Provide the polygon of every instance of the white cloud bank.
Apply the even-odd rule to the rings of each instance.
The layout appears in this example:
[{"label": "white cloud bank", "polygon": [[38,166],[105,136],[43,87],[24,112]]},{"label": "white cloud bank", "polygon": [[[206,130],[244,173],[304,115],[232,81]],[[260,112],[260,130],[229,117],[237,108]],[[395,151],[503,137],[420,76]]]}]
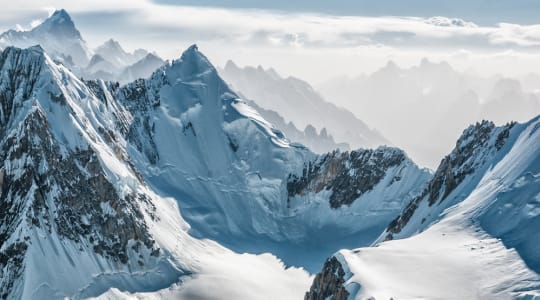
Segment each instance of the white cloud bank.
[{"label": "white cloud bank", "polygon": [[[169,58],[177,56],[183,47],[196,42],[216,63],[221,64],[231,57],[243,64],[262,64],[274,66],[286,73],[295,74],[316,81],[336,75],[370,71],[391,59],[406,65],[418,62],[424,55],[436,60],[456,60],[464,66],[483,68],[498,73],[525,71],[522,67],[535,68],[540,65],[540,57],[537,53],[540,48],[540,25],[525,25],[501,23],[490,26],[481,26],[464,20],[441,17],[426,18],[410,17],[383,17],[337,16],[318,14],[239,9],[230,9],[156,4],[147,0],[49,1],[46,6],[39,0],[31,0],[15,4],[5,3],[0,16],[4,21],[0,26],[5,26],[15,16],[28,16],[29,21],[45,17],[52,7],[68,9],[84,35],[93,46],[111,37],[118,39],[129,48],[147,47]],[[518,52],[520,61],[509,64],[507,58],[494,61],[512,51],[513,61]],[[456,52],[469,53],[456,59]]]}]

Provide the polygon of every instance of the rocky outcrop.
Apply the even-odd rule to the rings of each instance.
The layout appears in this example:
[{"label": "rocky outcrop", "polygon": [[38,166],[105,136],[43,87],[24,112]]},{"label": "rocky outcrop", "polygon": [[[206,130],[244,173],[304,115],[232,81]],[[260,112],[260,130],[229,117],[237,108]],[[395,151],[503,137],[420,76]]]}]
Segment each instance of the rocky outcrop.
[{"label": "rocky outcrop", "polygon": [[345,282],[345,272],[341,264],[336,257],[332,256],[325,263],[321,272],[317,274],[309,291],[305,295],[304,300],[324,300],[328,299],[335,300],[347,300],[349,293],[344,286]]},{"label": "rocky outcrop", "polygon": [[[348,152],[344,152],[334,151],[323,156],[318,160],[314,162],[309,162],[303,169],[302,175],[298,176],[293,174],[289,175],[287,186],[289,200],[296,195],[304,195],[311,192],[317,193],[323,190],[331,190],[330,202],[330,206],[335,209],[345,205],[350,205],[363,194],[369,191],[384,178],[388,169],[398,166],[406,159],[405,153],[398,149],[385,147],[381,147],[374,150],[370,149],[364,150],[364,149]],[[398,181],[402,179],[396,177],[395,180]]]},{"label": "rocky outcrop", "polygon": [[474,125],[466,129],[456,143],[455,149],[442,160],[433,177],[427,186],[420,195],[416,196],[406,207],[401,214],[397,217],[388,225],[387,230],[386,240],[392,239],[394,234],[399,233],[412,217],[422,201],[427,201],[429,206],[442,202],[461,184],[466,177],[474,172],[478,168],[485,163],[485,157],[492,154],[493,151],[500,151],[509,135],[511,129],[516,123],[510,123],[501,128],[496,128],[493,122],[483,121]]},{"label": "rocky outcrop", "polygon": [[[60,147],[66,144],[52,128],[47,114],[35,97],[55,88],[53,81],[44,80],[48,74],[42,74],[40,70],[47,68],[42,50],[37,48],[27,50],[7,49],[0,56],[0,76],[4,79],[0,85],[0,105],[2,112],[0,139],[0,168],[1,172],[0,201],[0,298],[9,298],[15,281],[23,273],[25,253],[32,244],[32,232],[44,232],[79,245],[81,252],[88,245],[96,253],[112,263],[128,264],[128,253],[137,253],[141,259],[146,252],[158,257],[160,252],[145,223],[144,212],[151,216],[155,208],[147,195],[136,192],[119,193],[103,166],[98,155],[91,145],[83,140],[75,147]],[[54,102],[60,97],[49,94],[49,99],[63,110],[66,103]],[[139,266],[145,263],[140,259]]]}]

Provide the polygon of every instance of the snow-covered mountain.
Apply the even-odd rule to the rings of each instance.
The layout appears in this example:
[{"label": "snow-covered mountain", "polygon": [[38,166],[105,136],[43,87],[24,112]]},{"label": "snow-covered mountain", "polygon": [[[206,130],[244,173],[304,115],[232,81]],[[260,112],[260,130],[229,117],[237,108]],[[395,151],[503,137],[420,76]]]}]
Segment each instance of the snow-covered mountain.
[{"label": "snow-covered mountain", "polygon": [[[0,54],[0,298],[15,299],[157,299],[298,299],[313,285],[306,298],[441,298],[448,299],[495,298],[533,299],[540,295],[539,224],[540,118],[499,127],[490,122],[477,123],[464,131],[455,148],[433,173],[416,165],[403,150],[386,146],[348,151],[336,150],[321,154],[290,140],[272,122],[285,127],[287,121],[277,113],[258,106],[234,91],[195,45],[187,49],[178,60],[163,62],[149,53],[133,66],[130,77],[139,71],[149,74],[125,84],[93,78],[80,79],[65,61],[38,46],[25,49],[6,47]],[[115,64],[97,53],[89,62],[96,74]],[[331,133],[311,128],[302,133],[334,144]],[[515,96],[516,84],[504,81],[499,89]],[[325,259],[333,253],[315,279],[305,270],[317,272]],[[279,81],[284,80],[270,70],[267,75]],[[305,84],[293,85],[301,91],[307,91]]]},{"label": "snow-covered mountain", "polygon": [[425,190],[409,204],[399,217],[392,221],[380,238],[381,243],[375,247],[340,251],[327,260],[322,272],[318,274],[305,299],[322,299],[333,295],[337,299],[410,299],[414,298],[441,299],[536,299],[540,294],[539,226],[540,222],[540,116],[524,124],[511,123],[500,127],[486,121],[471,126],[465,130],[451,153],[444,158]]},{"label": "snow-covered mountain", "polygon": [[124,68],[142,59],[149,54],[146,50],[142,49],[138,49],[131,53],[128,52],[123,49],[119,42],[111,38],[95,49],[94,52],[95,54],[100,56],[118,68]]},{"label": "snow-covered mountain", "polygon": [[[197,236],[213,239],[237,251],[266,252],[270,249],[288,263],[315,268],[316,260],[330,250],[324,246],[313,248],[313,262],[307,263],[306,256],[294,251],[310,245],[316,240],[325,246],[325,240],[332,239],[332,248],[342,245],[370,243],[380,231],[403,207],[430,177],[429,172],[418,168],[403,152],[392,148],[383,148],[318,156],[301,145],[291,143],[276,129],[236,95],[220,77],[215,69],[195,47],[190,47],[180,60],[162,67],[147,80],[139,80],[122,87],[108,83],[106,90],[96,90],[95,94],[110,94],[129,110],[133,119],[132,126],[124,129],[130,142],[130,156],[134,158],[134,163],[153,188],[162,194],[178,199],[183,217],[191,224],[191,232]],[[342,207],[331,207],[330,199],[335,191],[334,186],[320,183],[315,187],[307,186],[295,193],[290,189],[297,178],[305,179],[302,174],[315,164],[322,171],[330,167],[329,179],[350,181],[361,180],[355,172],[376,172],[372,166],[375,162],[381,163],[377,168],[377,175],[361,193],[352,190],[346,195],[350,201]],[[357,163],[358,171],[333,166]],[[407,180],[391,180],[403,173],[411,174]],[[366,238],[348,240],[339,238],[359,235]],[[367,221],[360,223],[354,221],[361,214]]]},{"label": "snow-covered mountain", "polygon": [[324,127],[332,135],[336,142],[349,144],[353,149],[362,147],[367,148],[390,144],[382,135],[375,130],[370,128],[362,121],[349,111],[324,100],[307,82],[293,77],[283,78],[273,69],[264,70],[261,66],[256,68],[250,67],[239,68],[232,61],[228,61],[221,73],[224,78],[237,91],[264,109],[275,111],[284,118],[286,122],[291,122],[299,129],[305,128],[310,125],[320,132]]},{"label": "snow-covered mountain", "polygon": [[83,72],[83,76],[88,79],[94,79],[98,78],[104,80],[111,81],[115,79],[115,74],[117,74],[122,70],[117,67],[110,62],[104,59],[101,55],[97,54],[93,55]]},{"label": "snow-covered mountain", "polygon": [[139,78],[146,78],[150,76],[156,69],[166,62],[156,55],[151,53],[149,53],[142,58],[131,65],[127,66],[123,70],[120,75],[117,76],[117,80],[124,83],[133,81]]},{"label": "snow-covered mountain", "polygon": [[38,44],[54,57],[62,58],[66,65],[76,65],[80,67],[86,66],[90,60],[91,52],[69,15],[65,10],[61,9],[56,11],[42,23],[36,27],[28,31],[24,31],[8,30],[0,35],[0,48],[5,48],[9,46],[14,46],[24,48],[36,45]]},{"label": "snow-covered mountain", "polygon": [[10,30],[0,35],[0,49],[12,46],[24,48],[39,45],[56,61],[60,62],[78,76],[88,79],[101,79],[126,83],[136,79],[149,77],[164,61],[155,54],[142,49],[137,49],[132,52],[125,51],[117,40],[109,39],[95,49],[90,49],[69,15],[64,9],[56,11],[48,18],[30,31],[20,31]]},{"label": "snow-covered mountain", "polygon": [[[298,269],[285,269],[282,263],[270,255],[238,255],[214,242],[193,237],[211,238],[237,250],[274,253],[297,265],[315,268],[323,257],[341,247],[370,244],[390,220],[394,218],[430,178],[429,172],[420,169],[400,150],[392,148],[339,152],[318,156],[302,146],[293,144],[230,90],[207,59],[192,45],[179,59],[165,64],[146,80],[140,79],[124,86],[99,80],[81,81],[64,66],[53,61],[40,46],[24,49],[8,47],[0,55],[1,138],[2,156],[1,165],[0,290],[3,298],[82,298],[101,295],[115,298],[134,293],[151,297],[155,295],[214,298],[218,295],[247,298],[273,295],[278,298],[298,297],[309,285],[308,273]],[[272,284],[248,282],[255,276],[268,279]],[[250,290],[232,288],[250,284]],[[208,284],[216,284],[220,289],[207,289]],[[340,190],[345,183],[356,188]],[[304,252],[307,247],[314,251],[309,256]],[[288,253],[297,246],[298,253]],[[232,272],[239,264],[245,267]],[[352,242],[341,237],[354,237]]]},{"label": "snow-covered mountain", "polygon": [[143,49],[138,49],[131,53],[124,50],[117,40],[110,39],[95,49],[89,64],[82,70],[82,76],[87,79],[99,79],[111,81],[118,81],[122,83],[126,83],[141,78],[147,78],[160,66],[165,62],[155,54],[149,53]]},{"label": "snow-covered mountain", "polygon": [[[167,198],[155,192],[138,169],[151,159],[136,150],[145,137],[147,123],[129,110],[135,108],[173,112],[171,104],[191,104],[195,101],[208,102],[207,106],[221,108],[220,99],[204,94],[197,98],[190,87],[213,86],[196,73],[197,57],[185,54],[184,58],[158,72],[153,82],[139,81],[122,89],[123,98],[115,99],[107,90],[103,81],[82,82],[62,65],[58,65],[37,45],[25,50],[9,47],[0,54],[1,152],[0,175],[0,221],[0,297],[10,299],[44,299],[83,298],[97,296],[119,298],[132,293],[142,293],[150,297],[156,293],[173,297],[187,297],[214,298],[218,295],[234,298],[254,298],[260,293],[280,298],[296,298],[308,284],[308,273],[295,268],[285,269],[282,263],[271,255],[238,255],[211,241],[195,239],[188,234],[190,226],[180,217],[177,199]],[[163,92],[162,107],[156,100],[136,97],[146,95],[136,85],[162,85],[164,91],[172,87],[167,80],[186,86],[188,94],[172,93],[169,99]],[[254,276],[280,286],[265,286],[264,282],[248,283]],[[170,143],[165,149],[182,152],[182,148]],[[161,157],[175,154],[159,148]],[[224,287],[218,290],[203,288],[212,284]],[[167,134],[184,135],[180,129]],[[252,290],[236,288],[248,284]],[[194,80],[189,85],[179,78]],[[154,132],[165,136],[159,127]],[[234,272],[236,265],[246,266]],[[151,144],[151,140],[144,140],[144,145]]]}]

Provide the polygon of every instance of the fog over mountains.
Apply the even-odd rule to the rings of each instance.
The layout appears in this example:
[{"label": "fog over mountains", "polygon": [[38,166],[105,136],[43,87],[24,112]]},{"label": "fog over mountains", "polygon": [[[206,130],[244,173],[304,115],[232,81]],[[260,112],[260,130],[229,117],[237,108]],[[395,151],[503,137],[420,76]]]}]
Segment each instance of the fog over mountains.
[{"label": "fog over mountains", "polygon": [[[100,46],[90,47],[66,10],[60,9],[28,30],[10,30],[0,34],[0,299],[359,299],[501,299],[540,300],[540,76],[533,73],[514,78],[502,75],[487,77],[454,69],[449,63],[422,59],[416,67],[402,67],[391,61],[380,70],[355,77],[340,77],[314,87],[305,80],[280,74],[273,68],[239,66],[230,60],[221,68],[215,66],[199,45],[193,44],[169,61],[146,49],[127,50],[109,35]],[[421,26],[438,26],[445,30],[482,29],[473,23],[453,18],[435,17],[424,20]]]},{"label": "fog over mountains", "polygon": [[[307,146],[327,152],[337,148],[347,149],[343,145],[331,144],[324,146],[324,142],[317,143],[313,135],[323,132],[328,132],[336,142],[345,143],[353,149],[362,147],[367,148],[391,144],[380,133],[371,128],[352,113],[325,100],[306,82],[293,77],[283,78],[273,69],[266,70],[261,67],[249,67],[239,68],[232,61],[228,61],[221,73],[225,79],[235,89],[249,99],[254,99],[257,105],[265,109],[274,111],[281,115],[287,123],[291,123],[296,127],[304,130],[304,138],[297,141],[305,140]],[[293,132],[284,131],[289,136],[294,136]]]},{"label": "fog over mountains", "polygon": [[404,69],[391,61],[384,67],[373,73],[350,78],[337,78],[320,85],[319,89],[324,96],[349,109],[360,118],[376,128],[396,145],[404,148],[420,164],[433,168],[437,166],[442,155],[452,149],[455,140],[466,125],[482,119],[492,120],[501,125],[511,121],[525,121],[537,115],[540,110],[540,95],[537,90],[540,83],[537,76],[530,74],[522,79],[495,75],[487,78],[470,73],[457,71],[445,62],[436,63],[424,58],[419,65]]}]

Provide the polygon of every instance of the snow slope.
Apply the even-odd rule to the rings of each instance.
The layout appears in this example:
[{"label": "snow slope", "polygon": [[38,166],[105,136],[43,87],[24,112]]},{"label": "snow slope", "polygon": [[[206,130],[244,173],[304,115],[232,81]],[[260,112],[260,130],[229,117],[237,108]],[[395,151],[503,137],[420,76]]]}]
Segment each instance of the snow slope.
[{"label": "snow slope", "polygon": [[[383,237],[398,239],[383,242],[372,248],[362,248],[354,250],[342,250],[335,255],[343,269],[342,277],[343,285],[352,299],[388,298],[403,299],[537,299],[540,295],[538,225],[540,220],[538,196],[540,192],[540,117],[523,124],[512,124],[502,127],[495,127],[492,123],[484,122],[468,128],[458,142],[454,151],[444,160],[427,188],[428,192],[413,202],[388,228]],[[311,293],[312,299],[318,293],[324,293],[319,284],[312,286]],[[463,179],[450,183],[461,174],[465,174]]]},{"label": "snow slope", "polygon": [[[163,66],[147,80],[139,80],[122,87],[109,83],[107,91],[96,91],[110,95],[128,109],[133,120],[124,130],[129,143],[129,154],[137,168],[154,189],[161,194],[178,199],[183,215],[192,227],[191,232],[196,236],[214,239],[237,251],[264,252],[270,251],[285,260],[287,264],[300,265],[315,270],[323,258],[337,249],[338,245],[363,245],[371,243],[385,226],[422,187],[430,176],[429,171],[420,169],[401,152],[390,148],[381,148],[378,153],[385,162],[384,153],[395,153],[400,158],[399,163],[383,169],[364,195],[348,195],[351,201],[346,206],[331,208],[329,200],[334,191],[332,185],[296,199],[296,195],[289,191],[289,179],[301,174],[308,165],[323,161],[325,156],[318,156],[302,146],[288,141],[283,134],[237,96],[219,76],[216,70],[195,45],[184,52],[181,58]],[[346,157],[370,157],[370,149],[341,154],[333,162],[345,162]],[[335,178],[353,181],[360,179],[345,167]],[[391,180],[401,173],[411,174],[410,180]],[[360,163],[359,169],[368,169],[372,165]],[[308,248],[313,254],[306,259],[304,252]],[[387,200],[378,207],[381,194]],[[355,222],[359,216],[364,217],[365,222]],[[344,237],[363,236],[362,240]],[[391,184],[393,188],[385,191],[384,187]]]},{"label": "snow slope", "polygon": [[[287,269],[275,256],[238,255],[212,241],[195,239],[188,234],[189,226],[181,217],[176,200],[157,195],[143,179],[130,160],[125,149],[127,142],[120,133],[113,131],[118,116],[130,118],[120,103],[102,101],[85,82],[81,81],[66,68],[56,64],[39,46],[23,50],[9,47],[0,54],[0,115],[2,158],[0,166],[1,181],[0,272],[0,297],[11,299],[62,299],[66,297],[75,299],[99,296],[112,288],[119,293],[156,292],[186,282],[191,282],[184,288],[194,294],[198,287],[207,285],[204,278],[209,277],[216,283],[225,282],[232,289],[231,281],[240,286],[251,285],[258,272],[269,271],[266,277],[285,278],[274,281],[285,294],[280,296],[292,297],[308,285],[309,275],[301,269]],[[236,289],[236,295],[243,298],[255,298],[253,290]],[[232,264],[254,266],[231,273]],[[215,260],[224,260],[223,265],[216,265]]]}]

